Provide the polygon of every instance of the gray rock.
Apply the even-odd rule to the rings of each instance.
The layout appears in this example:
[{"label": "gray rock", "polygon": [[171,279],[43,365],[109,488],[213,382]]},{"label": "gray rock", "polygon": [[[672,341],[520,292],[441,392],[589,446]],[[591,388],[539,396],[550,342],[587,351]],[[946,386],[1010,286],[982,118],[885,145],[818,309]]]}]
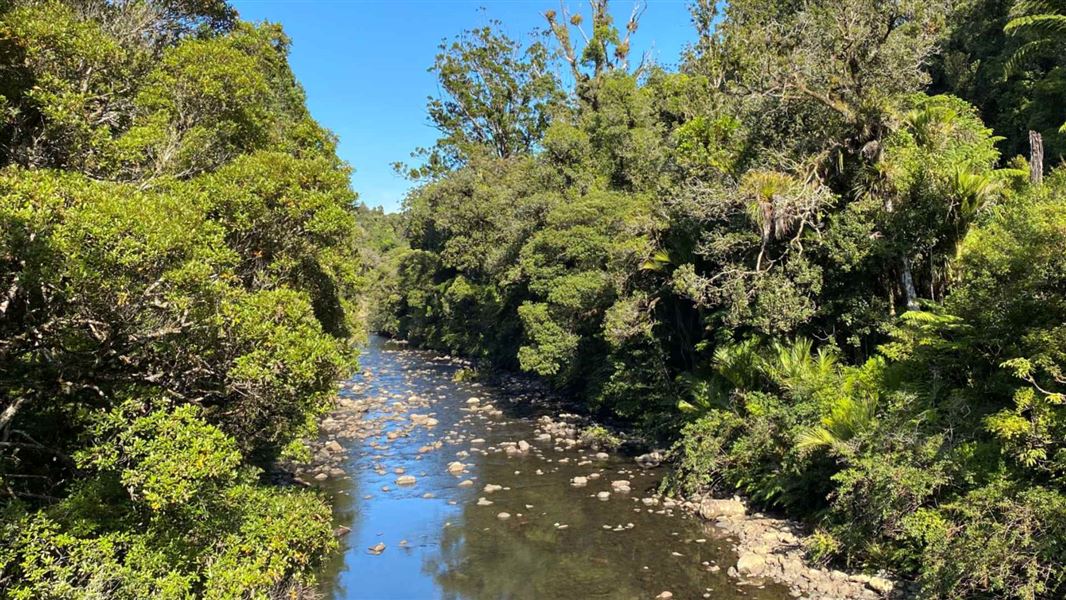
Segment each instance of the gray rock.
[{"label": "gray rock", "polygon": [[703,500],[700,505],[699,513],[704,519],[711,520],[721,517],[735,517],[742,516],[747,512],[744,506],[740,501],[729,499],[713,499],[709,498]]},{"label": "gray rock", "polygon": [[887,595],[887,594],[891,593],[894,588],[893,582],[887,579],[880,577],[871,577],[869,581],[865,583],[869,588],[876,592]]},{"label": "gray rock", "polygon": [[742,575],[755,576],[762,574],[766,567],[766,561],[764,557],[753,553],[746,553],[739,556],[736,566],[737,572]]}]

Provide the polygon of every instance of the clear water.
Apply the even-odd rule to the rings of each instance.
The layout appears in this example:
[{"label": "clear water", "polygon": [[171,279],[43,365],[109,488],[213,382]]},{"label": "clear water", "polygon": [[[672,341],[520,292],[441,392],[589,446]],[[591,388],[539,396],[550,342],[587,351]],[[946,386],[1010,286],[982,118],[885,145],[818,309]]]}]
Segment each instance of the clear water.
[{"label": "clear water", "polygon": [[[345,389],[351,399],[389,398],[365,416],[370,436],[350,441],[345,467],[350,477],[321,483],[334,500],[336,525],[352,528],[321,576],[323,594],[333,599],[458,599],[653,598],[667,590],[676,598],[788,598],[787,590],[777,585],[739,585],[725,574],[736,558],[727,541],[697,519],[642,502],[656,487],[663,472],[641,470],[630,458],[615,456],[597,461],[592,450],[557,451],[552,445],[534,442],[535,411],[526,395],[452,380],[457,364],[373,337],[361,360],[363,371]],[[409,429],[408,412],[431,413],[440,423],[432,428],[418,427],[390,441],[386,432]],[[501,442],[527,440],[535,446],[528,454],[510,457],[495,449]],[[505,411],[503,416],[490,416],[465,410],[472,395]],[[598,500],[596,492],[611,491],[611,480],[631,480],[632,492]],[[391,404],[414,394],[430,405],[406,409]],[[397,467],[418,479],[412,486],[396,486]],[[456,476],[447,472],[448,463],[458,460],[468,464],[467,472]],[[584,488],[571,487],[571,478],[601,473]],[[509,488],[489,494],[482,490],[487,483]],[[447,439],[438,450],[419,452],[420,448]],[[367,550],[381,542],[387,546],[379,555]],[[472,487],[457,486],[465,478],[475,481]],[[501,521],[497,515],[505,511],[512,517]],[[482,496],[494,504],[479,507]],[[455,453],[471,452],[463,459]]]}]

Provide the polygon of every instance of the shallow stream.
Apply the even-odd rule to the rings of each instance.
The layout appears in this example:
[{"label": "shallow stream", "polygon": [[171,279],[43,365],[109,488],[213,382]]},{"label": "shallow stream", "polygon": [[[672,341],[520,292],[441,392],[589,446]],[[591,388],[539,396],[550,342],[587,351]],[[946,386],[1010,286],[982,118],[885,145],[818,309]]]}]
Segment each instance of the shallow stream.
[{"label": "shallow stream", "polygon": [[[669,592],[674,599],[707,598],[783,599],[789,596],[782,586],[741,585],[725,573],[736,560],[728,540],[703,523],[653,497],[663,469],[642,469],[632,458],[579,447],[558,436],[547,442],[542,413],[560,422],[538,392],[453,381],[463,363],[373,337],[361,359],[361,374],[343,386],[340,411],[325,423],[323,445],[333,440],[332,474],[309,470],[302,476],[319,475],[314,484],[324,488],[334,501],[336,526],[352,530],[341,538],[342,548],[320,576],[325,596],[336,599],[541,599],[572,598],[651,599]],[[576,476],[589,479],[582,488],[572,485]],[[629,492],[611,482],[628,480]],[[320,445],[319,457],[330,453]]]}]

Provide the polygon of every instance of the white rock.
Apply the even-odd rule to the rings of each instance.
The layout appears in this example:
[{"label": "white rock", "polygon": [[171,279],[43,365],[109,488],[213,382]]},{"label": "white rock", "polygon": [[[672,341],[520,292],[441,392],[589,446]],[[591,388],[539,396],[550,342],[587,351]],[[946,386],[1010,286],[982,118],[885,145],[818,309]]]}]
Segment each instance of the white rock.
[{"label": "white rock", "polygon": [[766,566],[766,561],[764,557],[753,553],[743,553],[738,559],[736,566],[737,572],[742,575],[757,576],[763,572]]}]

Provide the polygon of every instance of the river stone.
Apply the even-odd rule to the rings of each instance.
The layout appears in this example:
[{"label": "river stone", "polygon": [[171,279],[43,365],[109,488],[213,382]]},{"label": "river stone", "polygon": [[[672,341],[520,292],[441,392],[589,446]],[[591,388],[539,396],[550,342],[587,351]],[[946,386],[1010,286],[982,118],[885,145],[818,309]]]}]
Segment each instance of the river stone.
[{"label": "river stone", "polygon": [[416,477],[409,475],[402,475],[395,480],[396,485],[414,485],[416,482]]},{"label": "river stone", "polygon": [[520,440],[518,443],[518,449],[524,453],[530,450],[531,446],[528,442],[524,440]]},{"label": "river stone", "polygon": [[630,481],[626,480],[617,480],[611,482],[611,486],[614,491],[620,493],[628,493],[630,490]]},{"label": "river stone", "polygon": [[596,495],[599,500],[604,501],[609,500],[610,496],[610,492],[602,491]]},{"label": "river stone", "polygon": [[328,452],[333,453],[339,453],[343,452],[344,448],[335,440],[331,440],[326,443],[324,447]]},{"label": "river stone", "polygon": [[664,591],[656,596],[656,600],[670,600],[675,596],[669,591]]},{"label": "river stone", "polygon": [[571,483],[572,487],[583,487],[587,484],[588,480],[586,477],[579,476],[572,478]]},{"label": "river stone", "polygon": [[879,593],[887,595],[892,592],[894,586],[893,582],[887,579],[879,577],[871,577],[866,583],[867,587]]},{"label": "river stone", "polygon": [[730,499],[713,499],[709,498],[703,500],[700,504],[699,513],[704,519],[711,520],[721,517],[732,517],[743,516],[747,510],[741,502]]},{"label": "river stone", "polygon": [[379,555],[385,550],[386,546],[384,543],[379,543],[375,545],[368,548],[369,553],[375,555]]},{"label": "river stone", "polygon": [[479,498],[476,504],[479,506],[489,506],[493,504],[493,502],[483,497]]},{"label": "river stone", "polygon": [[464,480],[458,484],[458,487],[471,487],[475,484],[472,480],[466,479],[468,480]]},{"label": "river stone", "polygon": [[447,468],[448,472],[454,475],[461,474],[465,468],[465,465],[461,462],[455,461],[450,463],[449,463]]},{"label": "river stone", "polygon": [[484,486],[483,491],[486,493],[493,493],[501,490],[504,488],[500,485],[492,484],[488,484]]},{"label": "river stone", "polygon": [[323,472],[320,472],[313,477],[317,481],[324,481],[329,478],[328,474]]},{"label": "river stone", "polygon": [[637,456],[635,460],[641,467],[648,468],[654,468],[659,466],[664,460],[664,454],[660,451],[657,450],[652,452]]},{"label": "river stone", "polygon": [[766,569],[766,561],[764,557],[753,553],[746,553],[739,556],[736,566],[737,572],[742,575],[758,576]]},{"label": "river stone", "polygon": [[498,513],[497,518],[501,520],[506,520],[510,518],[511,516],[509,513],[505,512],[502,512]]}]

